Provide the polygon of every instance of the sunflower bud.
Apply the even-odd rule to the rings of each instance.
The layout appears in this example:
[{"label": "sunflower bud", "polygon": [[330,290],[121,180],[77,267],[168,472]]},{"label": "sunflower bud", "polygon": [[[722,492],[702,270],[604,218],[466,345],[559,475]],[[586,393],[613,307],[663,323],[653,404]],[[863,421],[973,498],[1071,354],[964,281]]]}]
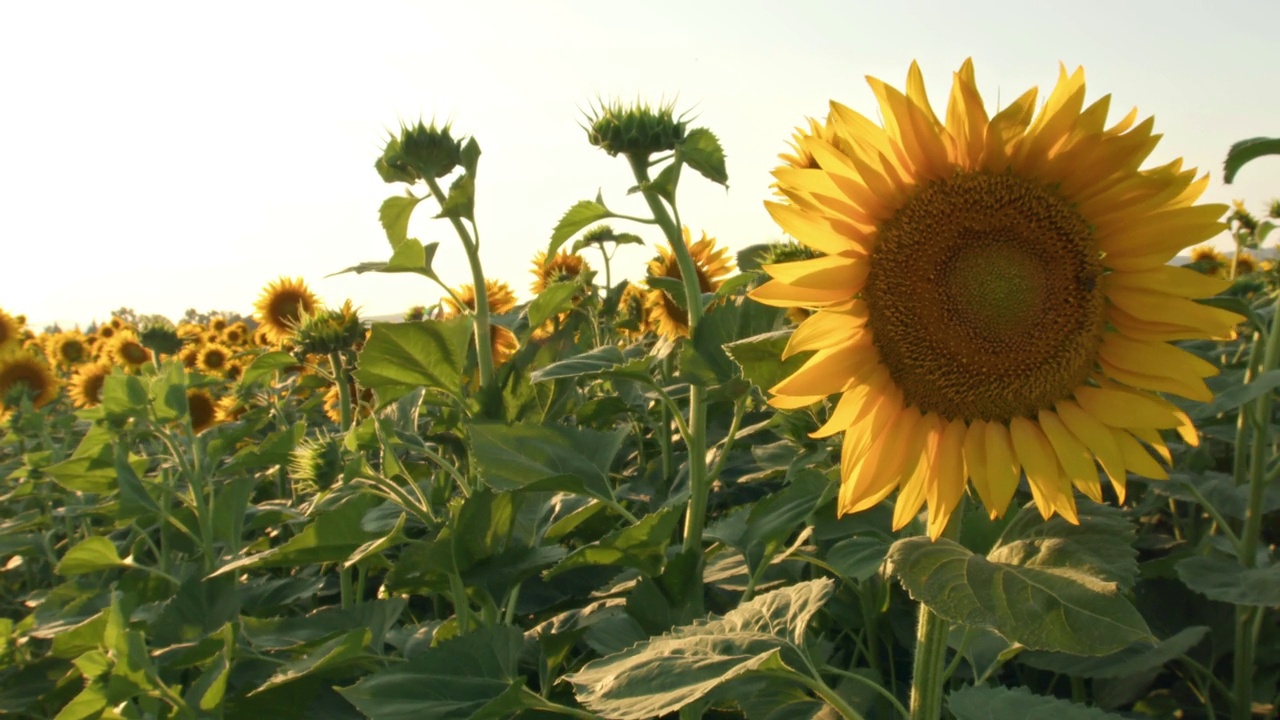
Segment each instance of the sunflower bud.
[{"label": "sunflower bud", "polygon": [[674,117],[672,105],[665,105],[655,108],[640,104],[628,107],[619,102],[600,107],[594,117],[589,117],[590,125],[587,129],[589,142],[614,156],[619,154],[645,156],[660,152],[673,151],[685,135],[687,124],[684,120]]},{"label": "sunflower bud", "polygon": [[1233,203],[1233,209],[1229,215],[1227,221],[1248,233],[1254,232],[1258,226],[1258,220],[1246,209],[1242,200],[1235,200]]},{"label": "sunflower bud", "polygon": [[328,489],[341,474],[343,467],[341,446],[335,439],[325,433],[315,438],[303,438],[290,453],[289,474],[293,484],[293,490],[296,495],[304,495]]},{"label": "sunflower bud", "polygon": [[1280,199],[1271,200],[1268,210],[1268,217],[1274,219],[1280,219]]},{"label": "sunflower bud", "polygon": [[444,177],[454,170],[461,161],[461,143],[451,138],[449,126],[437,128],[434,124],[427,126],[420,122],[414,127],[402,126],[400,138],[390,138],[382,155],[375,163],[375,167],[386,183],[401,182],[412,183],[422,179]]},{"label": "sunflower bud", "polygon": [[294,344],[299,353],[307,354],[311,353],[326,355],[332,352],[352,350],[364,337],[364,327],[356,311],[348,299],[340,309],[323,309],[309,315],[304,315],[300,318],[295,331]]}]

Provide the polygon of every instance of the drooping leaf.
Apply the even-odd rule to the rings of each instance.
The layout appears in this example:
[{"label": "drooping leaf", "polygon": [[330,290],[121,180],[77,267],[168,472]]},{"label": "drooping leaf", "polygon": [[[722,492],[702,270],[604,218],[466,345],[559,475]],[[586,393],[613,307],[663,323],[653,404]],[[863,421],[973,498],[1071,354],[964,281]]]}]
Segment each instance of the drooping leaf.
[{"label": "drooping leaf", "polygon": [[576,203],[563,215],[553,230],[546,254],[547,257],[553,257],[566,240],[593,223],[615,216],[598,198],[597,201],[582,200]]},{"label": "drooping leaf", "polygon": [[1098,657],[1083,657],[1062,653],[1027,651],[1018,656],[1019,661],[1033,667],[1080,678],[1118,678],[1131,676],[1158,668],[1188,652],[1202,641],[1208,635],[1210,628],[1203,626],[1191,626],[1155,645],[1139,644],[1109,655]]},{"label": "drooping leaf", "polygon": [[141,377],[133,375],[113,375],[104,377],[101,398],[101,406],[104,416],[110,420],[121,421],[132,417],[145,418],[148,414],[149,394]]},{"label": "drooping leaf", "polygon": [[754,337],[773,329],[781,311],[758,303],[736,299],[713,306],[698,325],[693,335],[692,342],[684,343],[680,350],[680,371],[682,379],[697,384],[712,385],[729,381],[739,372],[739,366],[727,355],[725,346],[745,338]]},{"label": "drooping leaf", "polygon": [[1280,138],[1255,137],[1237,142],[1231,146],[1224,162],[1224,170],[1223,181],[1228,184],[1232,183],[1239,170],[1246,164],[1255,159],[1268,155],[1280,154]]},{"label": "drooping leaf", "polygon": [[666,548],[670,543],[681,516],[675,507],[668,507],[643,517],[635,524],[610,533],[600,540],[576,549],[547,573],[546,577],[550,578],[570,569],[592,565],[604,565],[634,568],[651,577],[659,575],[666,563]]},{"label": "drooping leaf", "polygon": [[651,380],[646,370],[647,364],[643,348],[636,346],[630,346],[623,350],[614,345],[603,345],[588,352],[560,360],[532,373],[531,378],[533,382],[544,382],[563,378],[613,376],[645,381]]},{"label": "drooping leaf", "polygon": [[1122,720],[1122,716],[1109,713],[1096,708],[1077,704],[1062,699],[1036,695],[1025,688],[1010,689],[1002,687],[968,686],[950,694],[947,699],[947,708],[959,720]]},{"label": "drooping leaf", "polygon": [[616,720],[639,720],[678,711],[727,682],[758,670],[792,672],[789,666],[803,663],[801,654],[808,622],[832,593],[834,582],[828,578],[800,583],[755,597],[716,619],[698,621],[587,664],[580,671],[564,676],[574,687],[579,701],[592,711]]},{"label": "drooping leaf", "polygon": [[378,536],[362,528],[361,520],[380,500],[374,495],[355,495],[347,498],[339,505],[319,514],[308,526],[280,546],[237,560],[218,569],[211,577],[252,567],[291,567],[317,563],[342,561],[363,544]]},{"label": "drooping leaf", "polygon": [[379,220],[385,231],[393,251],[397,248],[407,239],[408,225],[413,211],[423,198],[410,195],[406,196],[395,196],[387,198],[379,208]]},{"label": "drooping leaf", "polygon": [[924,537],[912,537],[896,541],[888,553],[890,568],[913,598],[951,622],[990,628],[1007,639],[1033,649],[1067,652],[1078,655],[1097,656],[1115,652],[1137,642],[1155,642],[1148,627],[1133,605],[1118,592],[1117,585],[1069,568],[1032,568],[993,562],[945,538],[934,542]]},{"label": "drooping leaf", "polygon": [[425,387],[457,395],[461,392],[463,367],[472,330],[472,323],[467,315],[444,321],[427,320],[408,323],[375,323],[371,334],[360,353],[354,375],[361,386],[379,391],[379,398],[402,395],[418,387]]},{"label": "drooping leaf", "polygon": [[852,537],[841,541],[832,546],[823,557],[824,561],[844,578],[859,581],[864,581],[877,574],[883,564],[890,546],[885,540],[873,537]]},{"label": "drooping leaf", "polygon": [[1234,559],[1219,555],[1187,557],[1177,563],[1176,568],[1179,577],[1187,587],[1212,599],[1237,605],[1268,607],[1280,606],[1280,564],[1272,564],[1260,567],[1246,568]]},{"label": "drooping leaf", "polygon": [[580,291],[581,287],[576,281],[552,283],[528,305],[528,320],[531,328],[539,328],[549,319],[572,308],[575,295]]},{"label": "drooping leaf", "polygon": [[397,247],[388,262],[377,271],[389,273],[410,272],[430,278],[438,278],[431,266],[439,246],[439,242],[423,243],[414,238],[408,238]]},{"label": "drooping leaf", "polygon": [[440,212],[436,217],[443,218],[474,219],[475,188],[474,176],[470,173],[464,173],[456,178],[451,185]]},{"label": "drooping leaf", "polygon": [[100,536],[90,536],[69,549],[54,570],[65,577],[127,566],[120,557],[114,544],[108,538]]},{"label": "drooping leaf", "polygon": [[1045,522],[1037,509],[1030,505],[1023,507],[1006,527],[995,547],[986,555],[989,561],[1045,569],[1064,569],[1073,570],[1117,585],[1122,591],[1132,587],[1138,574],[1137,553],[1132,544],[1135,537],[1134,529],[1120,509],[1079,498],[1077,505],[1080,523],[1074,525],[1058,515]]},{"label": "drooping leaf", "polygon": [[725,162],[725,154],[718,139],[713,132],[705,128],[696,128],[688,132],[676,149],[677,158],[685,163],[711,181],[727,186],[728,177]]},{"label": "drooping leaf", "polygon": [[506,625],[495,625],[458,637],[426,650],[407,661],[368,675],[352,686],[338,689],[341,694],[371,720],[496,720],[509,717],[528,705],[530,699],[521,690],[524,680],[517,668],[524,635],[519,629]]},{"label": "drooping leaf", "polygon": [[240,378],[240,384],[241,388],[247,388],[264,379],[270,379],[276,371],[299,365],[298,360],[289,353],[281,351],[270,351],[257,356],[245,369]]},{"label": "drooping leaf", "polygon": [[525,423],[511,426],[496,424],[471,424],[468,428],[472,451],[484,482],[497,491],[526,490],[559,490],[583,494],[599,499],[614,500],[607,474],[627,432],[626,428],[613,433],[605,433],[577,427],[535,425]]}]

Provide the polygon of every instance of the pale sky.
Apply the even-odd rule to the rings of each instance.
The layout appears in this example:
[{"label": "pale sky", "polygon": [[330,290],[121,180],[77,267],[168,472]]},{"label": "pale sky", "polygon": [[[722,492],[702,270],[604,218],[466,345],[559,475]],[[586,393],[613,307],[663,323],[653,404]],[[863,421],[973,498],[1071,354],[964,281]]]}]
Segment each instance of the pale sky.
[{"label": "pale sky", "polygon": [[[1090,101],[1110,92],[1113,121],[1135,106],[1165,135],[1150,164],[1181,156],[1213,177],[1205,201],[1243,200],[1257,213],[1280,192],[1280,157],[1257,160],[1230,187],[1221,184],[1221,161],[1232,142],[1257,135],[1280,136],[1280,96],[1275,92],[1280,2],[1169,0],[810,2],[587,1],[459,2],[33,2],[0,4],[0,307],[34,323],[87,324],[122,306],[178,318],[187,307],[248,312],[264,285],[280,275],[301,276],[327,304],[350,299],[368,315],[395,313],[439,299],[439,288],[419,276],[325,275],[391,253],[376,216],[380,202],[403,186],[384,184],[372,167],[389,130],[420,117],[452,121],[455,135],[475,136],[481,147],[477,207],[486,275],[511,282],[521,300],[529,300],[530,262],[566,208],[601,191],[612,208],[640,213],[625,163],[589,145],[578,122],[595,97],[673,98],[719,136],[728,156],[729,191],[688,172],[682,177],[681,214],[696,235],[704,230],[734,250],[781,236],[762,206],[779,153],[806,116],[824,117],[831,98],[877,118],[868,73],[901,88],[911,60],[920,61],[935,107],[944,108],[952,72],[970,55],[989,110],[1037,84],[1046,98],[1061,63],[1085,66]],[[470,281],[463,252],[448,223],[430,220],[425,203],[409,234],[442,242],[435,267],[446,280]],[[652,229],[613,223],[650,240],[649,248],[628,247],[615,259],[614,274],[638,278],[660,237]]]}]

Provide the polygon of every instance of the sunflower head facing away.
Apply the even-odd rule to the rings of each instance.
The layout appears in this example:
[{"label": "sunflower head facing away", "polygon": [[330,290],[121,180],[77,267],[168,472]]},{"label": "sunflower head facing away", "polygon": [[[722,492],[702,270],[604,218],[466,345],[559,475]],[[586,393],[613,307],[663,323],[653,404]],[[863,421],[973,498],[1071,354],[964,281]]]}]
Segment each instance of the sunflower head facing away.
[{"label": "sunflower head facing away", "polygon": [[1219,277],[1226,277],[1230,266],[1230,260],[1224,253],[1209,245],[1203,245],[1190,249],[1190,262],[1186,267],[1204,274]]},{"label": "sunflower head facing away", "polygon": [[784,354],[812,353],[801,368],[772,388],[774,406],[794,409],[839,396],[818,438],[843,432],[839,509],[844,514],[868,509],[898,490],[893,526],[900,528],[928,504],[928,533],[937,538],[970,483],[992,517],[1004,514],[1024,474],[1040,513],[1078,521],[1072,487],[1097,500],[1102,498],[1097,461],[1122,499],[1126,472],[1162,479],[1166,473],[1147,448],[1169,459],[1158,430],[1176,429],[1190,445],[1198,440],[1189,418],[1157,391],[1204,401],[1212,397],[1202,378],[1216,373],[1215,366],[1166,343],[1177,339],[1230,337],[1239,316],[1192,300],[1222,291],[1228,282],[1166,265],[1180,250],[1222,232],[1224,205],[1192,205],[1209,182],[1178,162],[1139,170],[1157,142],[1152,119],[1136,122],[1136,110],[1108,128],[1109,96],[1085,105],[1084,70],[1061,71],[1056,86],[1038,112],[1034,88],[991,117],[977,90],[972,64],[967,60],[955,75],[944,118],[936,115],[926,96],[922,73],[912,64],[905,93],[869,77],[884,120],[883,126],[836,102],[826,122],[797,137],[797,150],[813,164],[788,161],[774,173],[785,202],[766,204],[783,230],[818,254],[815,258],[764,266],[772,280],[750,293],[760,303],[815,311],[794,332]]},{"label": "sunflower head facing away", "polygon": [[315,312],[320,305],[319,301],[301,278],[292,278],[280,277],[265,288],[255,304],[255,315],[264,338],[276,345],[292,337],[295,326],[303,315]]},{"label": "sunflower head facing away", "polygon": [[[715,292],[733,268],[732,258],[727,257],[727,248],[716,248],[716,239],[707,237],[705,231],[698,242],[691,243],[688,227],[683,229],[684,240],[696,267],[698,283],[702,293]],[[670,339],[689,336],[688,313],[663,290],[651,285],[645,299],[646,312],[648,321],[658,335]],[[681,270],[674,254],[668,247],[658,246],[658,254],[648,265],[648,277],[681,280]]]}]

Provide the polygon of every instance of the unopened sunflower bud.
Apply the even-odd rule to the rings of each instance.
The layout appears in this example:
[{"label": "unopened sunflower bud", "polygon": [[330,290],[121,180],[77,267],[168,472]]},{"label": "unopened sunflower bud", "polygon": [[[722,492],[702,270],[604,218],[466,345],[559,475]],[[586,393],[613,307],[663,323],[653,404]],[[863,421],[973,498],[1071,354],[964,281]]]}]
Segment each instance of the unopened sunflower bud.
[{"label": "unopened sunflower bud", "polygon": [[586,128],[589,141],[614,156],[621,154],[632,156],[647,156],[655,153],[673,151],[685,137],[687,122],[673,115],[673,106],[665,105],[655,108],[640,104],[626,106],[618,102],[599,107],[595,117],[589,116],[590,125]]},{"label": "unopened sunflower bud", "polygon": [[311,353],[326,355],[332,352],[352,350],[356,344],[364,339],[364,327],[356,311],[348,299],[340,309],[322,309],[313,314],[303,315],[298,321],[294,335],[294,346],[299,353],[306,354]]},{"label": "unopened sunflower bud", "polygon": [[293,483],[293,490],[296,495],[305,495],[328,489],[342,472],[343,464],[341,446],[335,439],[325,433],[318,437],[302,439],[290,453],[289,475]]},{"label": "unopened sunflower bud", "polygon": [[381,156],[375,163],[375,167],[386,183],[401,182],[412,183],[423,179],[444,177],[454,170],[461,161],[461,142],[452,139],[448,125],[438,128],[433,124],[428,126],[420,122],[415,126],[402,126],[399,138],[390,138]]}]

